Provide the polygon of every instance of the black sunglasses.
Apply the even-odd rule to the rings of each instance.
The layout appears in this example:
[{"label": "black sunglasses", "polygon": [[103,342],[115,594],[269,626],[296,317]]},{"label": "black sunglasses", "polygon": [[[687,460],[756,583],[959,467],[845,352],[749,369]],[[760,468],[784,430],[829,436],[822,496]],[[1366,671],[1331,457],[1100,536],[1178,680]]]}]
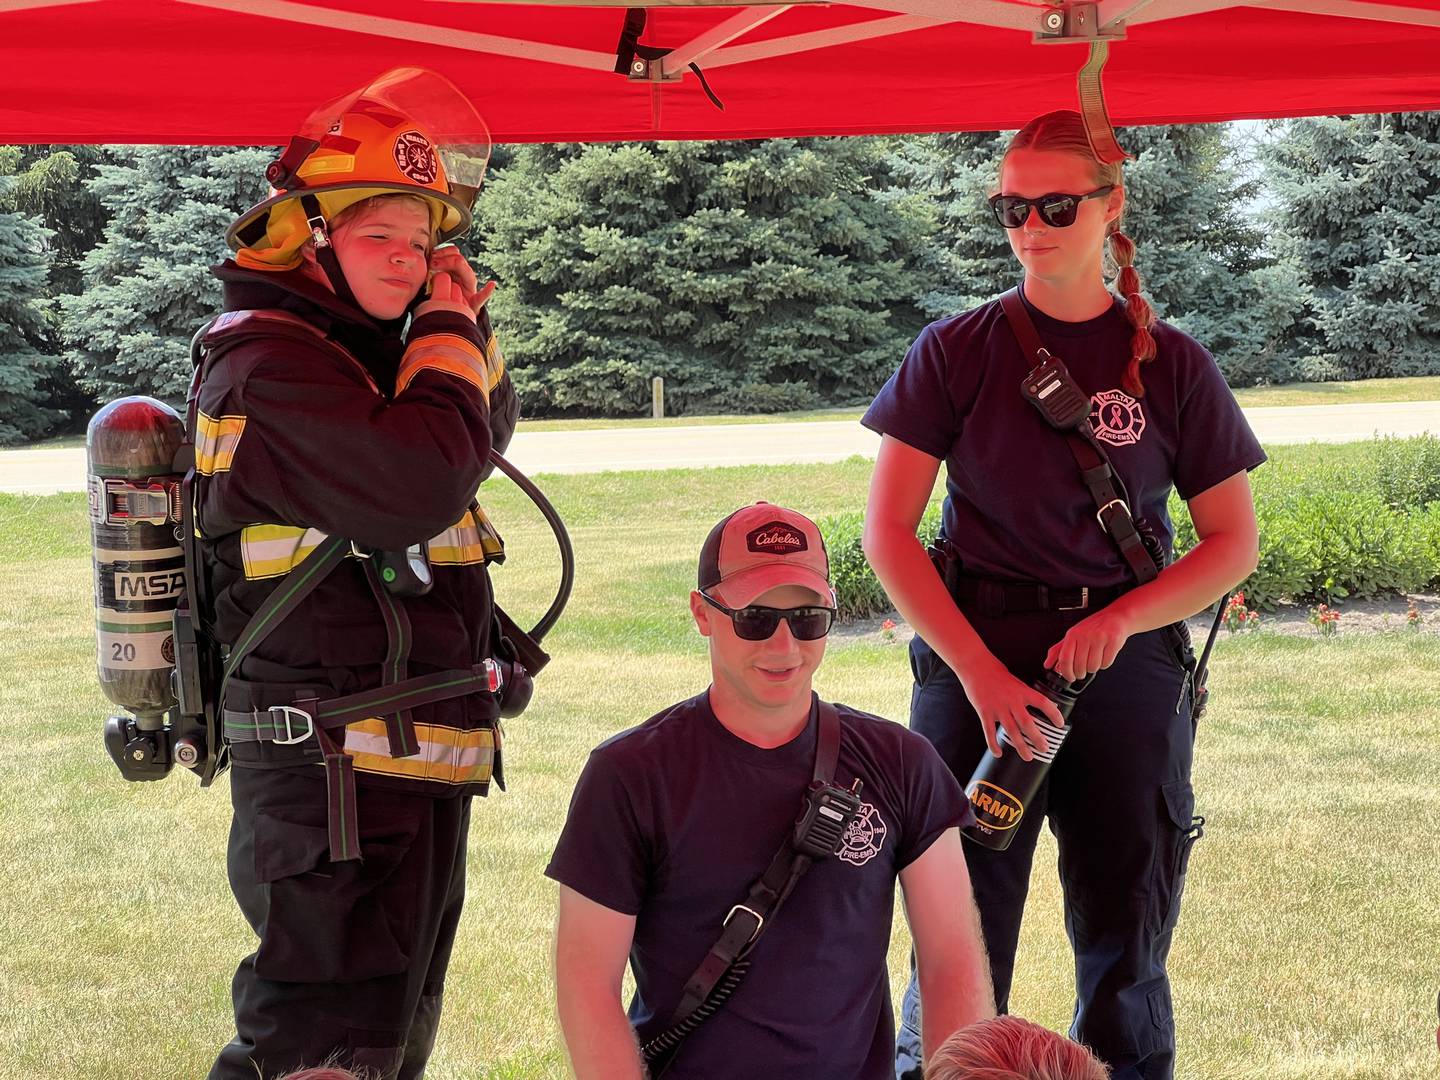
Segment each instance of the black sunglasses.
[{"label": "black sunglasses", "polygon": [[749,641],[761,641],[769,639],[776,631],[782,619],[788,623],[792,637],[798,641],[813,641],[826,637],[836,617],[836,608],[820,606],[810,606],[790,608],[777,608],[754,605],[739,609],[733,609],[722,604],[701,590],[701,597],[712,606],[730,617],[738,638]]},{"label": "black sunglasses", "polygon": [[1090,199],[1107,196],[1115,189],[1112,184],[1082,195],[1050,193],[1031,200],[1017,195],[996,194],[987,200],[999,223],[1007,229],[1021,228],[1028,219],[1031,207],[1035,209],[1044,223],[1050,226],[1063,228],[1072,225],[1076,219],[1080,202]]}]

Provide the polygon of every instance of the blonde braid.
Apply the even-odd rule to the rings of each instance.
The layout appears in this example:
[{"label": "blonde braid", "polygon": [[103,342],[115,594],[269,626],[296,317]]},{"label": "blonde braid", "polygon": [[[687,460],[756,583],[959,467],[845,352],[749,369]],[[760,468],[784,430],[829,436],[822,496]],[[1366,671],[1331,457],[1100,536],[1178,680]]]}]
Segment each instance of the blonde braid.
[{"label": "blonde braid", "polygon": [[1110,254],[1119,271],[1115,287],[1124,300],[1127,317],[1134,328],[1131,340],[1131,360],[1122,379],[1124,389],[1136,397],[1143,397],[1145,392],[1140,373],[1141,364],[1151,362],[1157,356],[1157,346],[1149,328],[1155,323],[1154,311],[1142,294],[1140,277],[1134,266],[1135,243],[1119,229],[1118,224],[1109,235]]}]

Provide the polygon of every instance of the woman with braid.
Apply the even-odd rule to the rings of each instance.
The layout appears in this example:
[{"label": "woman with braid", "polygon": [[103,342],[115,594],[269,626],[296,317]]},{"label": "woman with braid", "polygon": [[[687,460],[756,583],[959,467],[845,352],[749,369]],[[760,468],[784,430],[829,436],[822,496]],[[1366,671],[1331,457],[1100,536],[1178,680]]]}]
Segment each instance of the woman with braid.
[{"label": "woman with braid", "polygon": [[[1053,704],[1029,685],[1048,668],[1072,683],[1093,674],[1068,721],[1072,729],[1037,795],[1025,806],[1005,851],[965,842],[1000,1011],[1005,1012],[1034,848],[1046,818],[1058,844],[1066,929],[1075,953],[1076,999],[1071,1037],[1092,1047],[1120,1080],[1151,1080],[1173,1076],[1174,1028],[1166,963],[1191,846],[1199,832],[1190,777],[1193,737],[1188,648],[1172,625],[1204,609],[1254,570],[1259,552],[1248,472],[1265,458],[1209,353],[1182,331],[1157,320],[1141,294],[1133,242],[1120,231],[1126,196],[1120,166],[1096,159],[1078,113],[1057,111],[1032,120],[1010,142],[990,204],[1024,273],[1017,293],[1047,350],[1063,362],[1080,390],[1080,429],[1109,456],[1148,548],[1149,583],[1139,585],[1139,568],[1097,521],[1097,504],[1066,439],[1020,391],[1036,355],[1021,346],[999,300],[929,325],[863,418],[883,438],[870,490],[863,548],[896,607],[913,627],[911,727],[930,739],[963,785],[986,755],[1046,753],[1050,745],[1036,723],[1065,724]],[[920,1077],[919,999],[912,977],[897,1046],[897,1077]],[[941,539],[929,554],[915,534],[942,462],[947,470]],[[1200,543],[1175,561],[1166,500],[1172,488],[1186,501]],[[1119,269],[1113,294],[1106,282],[1106,251]]]}]

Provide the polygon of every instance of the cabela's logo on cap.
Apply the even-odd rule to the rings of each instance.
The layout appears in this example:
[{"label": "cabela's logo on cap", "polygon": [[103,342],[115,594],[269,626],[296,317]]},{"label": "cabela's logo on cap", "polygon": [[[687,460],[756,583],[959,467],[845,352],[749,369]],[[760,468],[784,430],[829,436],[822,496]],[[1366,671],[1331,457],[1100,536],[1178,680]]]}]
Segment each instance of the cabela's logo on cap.
[{"label": "cabela's logo on cap", "polygon": [[792,554],[808,550],[808,542],[803,534],[792,526],[782,521],[776,520],[763,525],[747,534],[747,548],[751,551],[778,554]]},{"label": "cabela's logo on cap", "polygon": [[410,130],[401,134],[396,138],[393,150],[397,167],[408,178],[420,184],[430,184],[436,180],[438,172],[437,156],[429,140],[418,130]]}]

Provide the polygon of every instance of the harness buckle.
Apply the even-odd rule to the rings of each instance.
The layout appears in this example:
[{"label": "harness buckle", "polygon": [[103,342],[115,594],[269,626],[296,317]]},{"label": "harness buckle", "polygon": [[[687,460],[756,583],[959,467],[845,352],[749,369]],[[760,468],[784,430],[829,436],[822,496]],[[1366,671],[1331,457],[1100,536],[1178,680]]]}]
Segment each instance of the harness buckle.
[{"label": "harness buckle", "polygon": [[761,914],[744,904],[736,904],[730,910],[722,924],[722,928],[727,928],[737,912],[742,911],[752,916],[756,921],[755,927],[745,945],[747,945],[754,941],[759,934],[764,924],[764,918]]},{"label": "harness buckle", "polygon": [[1109,533],[1110,530],[1106,517],[1107,513],[1117,507],[1125,510],[1128,517],[1128,508],[1123,499],[1115,498],[1098,509],[1096,513],[1097,520],[1102,528]]},{"label": "harness buckle", "polygon": [[306,223],[309,229],[316,248],[327,248],[331,246],[326,223],[324,217],[318,214],[306,219]]},{"label": "harness buckle", "polygon": [[1081,587],[1079,603],[1071,605],[1057,605],[1056,610],[1065,611],[1086,609],[1089,605],[1089,592],[1088,587]]},{"label": "harness buckle", "polygon": [[[274,705],[267,710],[271,715],[272,726],[276,723],[278,713],[283,720],[286,738],[275,737],[271,741],[276,745],[293,745],[306,741],[314,735],[314,719],[310,713],[291,705]],[[303,719],[305,729],[303,734],[296,734],[291,721],[292,713]]]}]

